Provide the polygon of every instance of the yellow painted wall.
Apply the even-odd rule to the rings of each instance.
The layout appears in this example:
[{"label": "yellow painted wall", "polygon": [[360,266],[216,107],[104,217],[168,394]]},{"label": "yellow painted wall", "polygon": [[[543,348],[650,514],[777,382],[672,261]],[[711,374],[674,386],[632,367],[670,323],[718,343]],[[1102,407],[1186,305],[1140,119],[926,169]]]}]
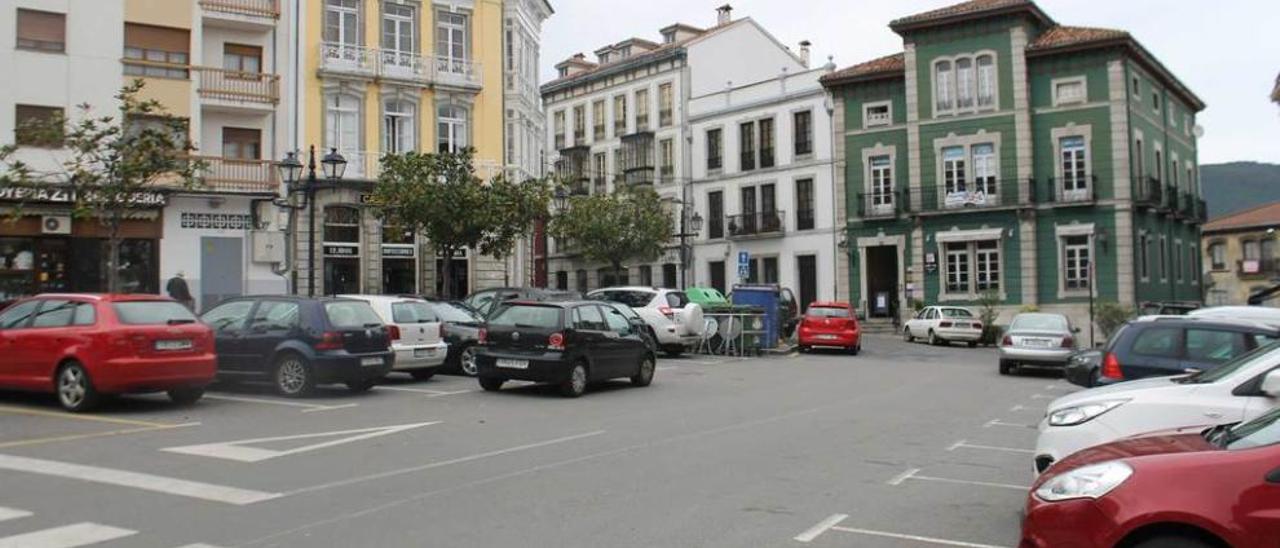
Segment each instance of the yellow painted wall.
[{"label": "yellow painted wall", "polygon": [[502,59],[503,22],[502,0],[476,0],[476,11],[472,26],[474,59],[480,63],[483,71],[483,88],[476,98],[473,114],[473,141],[478,159],[502,163],[504,122],[503,118]]},{"label": "yellow painted wall", "polygon": [[305,132],[298,146],[305,150],[309,145],[323,146],[323,98],[317,72],[320,64],[319,49],[322,42],[323,30],[324,0],[307,0],[305,8],[303,12],[308,19],[305,27],[306,35],[303,41],[305,65],[298,76],[304,86],[302,104],[295,107],[301,109],[299,115],[304,121]]},{"label": "yellow painted wall", "polygon": [[129,22],[168,27],[190,29],[192,25],[194,6],[195,2],[187,0],[125,0],[125,21]]},{"label": "yellow painted wall", "polygon": [[[193,86],[192,81],[161,78],[141,78],[145,84],[139,95],[144,100],[156,100],[163,106],[169,115],[191,119],[192,115],[191,110],[191,101]],[[130,84],[139,77],[125,75],[122,80],[122,85]]]}]

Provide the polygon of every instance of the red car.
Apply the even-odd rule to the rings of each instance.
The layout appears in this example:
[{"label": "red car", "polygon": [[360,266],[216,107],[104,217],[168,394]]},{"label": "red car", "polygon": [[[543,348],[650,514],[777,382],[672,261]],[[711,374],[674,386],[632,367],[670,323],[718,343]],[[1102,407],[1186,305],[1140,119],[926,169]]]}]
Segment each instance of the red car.
[{"label": "red car", "polygon": [[166,391],[173,402],[190,405],[199,399],[216,374],[216,357],[212,330],[176,301],[158,296],[136,295],[46,294],[17,302],[0,313],[0,369],[0,388],[56,393],[61,404],[70,411],[85,411],[99,403],[103,395]]},{"label": "red car", "polygon": [[1028,498],[1021,548],[1061,547],[1206,548],[1212,547],[1273,548],[1280,545],[1280,408],[1238,426],[1198,427],[1130,438],[1081,451],[1054,464],[1035,483]]},{"label": "red car", "polygon": [[801,352],[805,352],[814,347],[832,347],[843,348],[855,355],[861,350],[859,324],[853,307],[847,303],[839,302],[824,302],[818,301],[810,305],[798,328],[799,347]]}]

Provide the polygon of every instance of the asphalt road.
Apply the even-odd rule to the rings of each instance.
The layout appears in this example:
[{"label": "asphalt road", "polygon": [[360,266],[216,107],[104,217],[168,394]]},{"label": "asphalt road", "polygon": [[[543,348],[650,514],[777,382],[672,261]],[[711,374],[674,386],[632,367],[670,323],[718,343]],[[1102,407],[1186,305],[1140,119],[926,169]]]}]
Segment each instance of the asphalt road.
[{"label": "asphalt road", "polygon": [[305,400],[284,400],[254,385],[219,389],[194,407],[178,408],[155,396],[117,399],[96,415],[63,414],[50,398],[0,392],[0,547],[46,548],[88,545],[112,547],[353,546],[545,547],[860,546],[1014,546],[1018,539],[1019,514],[1030,478],[1034,427],[1048,401],[1072,389],[1055,376],[1000,377],[993,349],[939,348],[868,336],[862,355],[813,354],[739,360],[716,356],[661,360],[653,386],[636,389],[621,381],[599,387],[578,400],[562,399],[545,386],[513,385],[500,393],[483,393],[472,379],[442,376],[420,383],[398,374],[369,394],[350,395],[337,387]]}]

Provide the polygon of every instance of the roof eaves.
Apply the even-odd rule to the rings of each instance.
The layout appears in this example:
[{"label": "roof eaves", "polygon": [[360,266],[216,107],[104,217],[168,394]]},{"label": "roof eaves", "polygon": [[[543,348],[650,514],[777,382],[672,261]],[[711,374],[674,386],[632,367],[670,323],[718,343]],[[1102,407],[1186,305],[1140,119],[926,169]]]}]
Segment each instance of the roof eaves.
[{"label": "roof eaves", "polygon": [[1136,59],[1172,88],[1172,90],[1193,106],[1196,112],[1204,110],[1207,106],[1202,100],[1175,76],[1149,51],[1134,38],[1126,33],[1125,35],[1106,39],[1042,47],[1033,49],[1028,47],[1027,53],[1028,57],[1045,56],[1113,47],[1122,47],[1131,50],[1135,55]]},{"label": "roof eaves", "polygon": [[982,10],[942,15],[927,18],[917,19],[910,17],[901,18],[890,22],[890,29],[899,34],[930,27],[946,25],[973,20],[1025,12],[1029,13],[1041,23],[1048,26],[1056,24],[1056,22],[1031,1],[1024,4],[1013,4]]}]

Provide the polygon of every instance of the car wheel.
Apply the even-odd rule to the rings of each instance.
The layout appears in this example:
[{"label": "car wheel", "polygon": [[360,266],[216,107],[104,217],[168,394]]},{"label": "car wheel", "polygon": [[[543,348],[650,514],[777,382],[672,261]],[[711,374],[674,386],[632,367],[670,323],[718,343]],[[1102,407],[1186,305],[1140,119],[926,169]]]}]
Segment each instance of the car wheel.
[{"label": "car wheel", "polygon": [[421,369],[410,371],[410,375],[416,380],[421,381],[425,381],[431,379],[435,373],[435,369]]},{"label": "car wheel", "polygon": [[969,348],[976,348],[977,344],[977,342],[975,341],[971,341],[967,343],[967,344]]},{"label": "car wheel", "polygon": [[859,354],[860,350],[860,345],[849,347],[848,351],[850,354],[855,356]]},{"label": "car wheel", "polygon": [[1101,375],[1099,369],[1095,368],[1090,373],[1088,379],[1088,386],[1090,388],[1099,386],[1101,382]]},{"label": "car wheel", "polygon": [[173,403],[183,406],[192,405],[201,399],[205,391],[203,388],[180,388],[171,390],[166,393]]},{"label": "car wheel", "polygon": [[903,337],[905,342],[909,343],[914,342],[914,338],[911,332],[909,327],[904,327],[903,332]]},{"label": "car wheel", "polygon": [[506,380],[498,378],[488,377],[479,377],[478,381],[483,390],[488,391],[496,391],[500,390]]},{"label": "car wheel", "polygon": [[1016,364],[1014,362],[1007,360],[999,360],[999,371],[1001,375],[1011,375],[1015,373],[1017,368]]},{"label": "car wheel", "polygon": [[649,386],[652,382],[655,371],[655,364],[653,356],[645,355],[641,360],[637,374],[629,379],[633,385],[641,387]]},{"label": "car wheel", "polygon": [[560,385],[560,391],[562,395],[568,398],[575,398],[581,396],[586,390],[588,376],[586,364],[579,362],[574,365],[570,373],[569,378]]},{"label": "car wheel", "polygon": [[476,350],[474,346],[466,346],[461,352],[459,359],[459,367],[462,373],[467,376],[474,377],[478,376],[478,367],[476,359]]},{"label": "car wheel", "polygon": [[941,339],[937,337],[933,330],[929,330],[927,340],[929,345],[937,345],[941,344]]},{"label": "car wheel", "polygon": [[1160,536],[1143,541],[1133,545],[1133,548],[1211,548],[1215,545],[1203,541],[1197,538],[1178,536]]},{"label": "car wheel", "polygon": [[59,370],[57,378],[57,393],[59,401],[64,408],[73,412],[81,412],[90,410],[100,402],[101,396],[94,387],[86,369],[79,362],[70,362]]},{"label": "car wheel", "polygon": [[311,393],[315,385],[315,380],[309,365],[300,355],[289,353],[277,359],[273,375],[276,391],[281,395],[288,397],[302,397]]}]

